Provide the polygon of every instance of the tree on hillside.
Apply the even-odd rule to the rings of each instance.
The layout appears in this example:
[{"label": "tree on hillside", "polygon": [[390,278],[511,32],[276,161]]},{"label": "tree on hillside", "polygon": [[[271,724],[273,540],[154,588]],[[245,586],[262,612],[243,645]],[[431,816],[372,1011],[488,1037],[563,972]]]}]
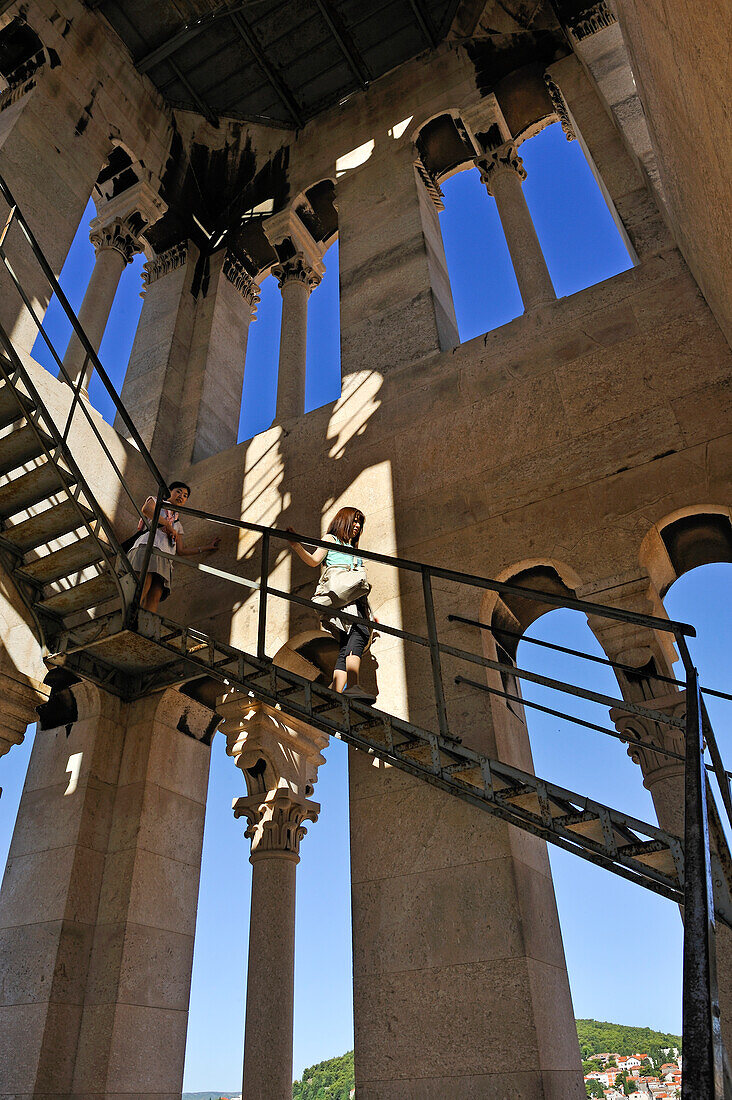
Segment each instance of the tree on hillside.
[{"label": "tree on hillside", "polygon": [[593,1080],[585,1083],[587,1095],[588,1098],[599,1098],[599,1100],[603,1100],[604,1094],[604,1086],[599,1081]]}]

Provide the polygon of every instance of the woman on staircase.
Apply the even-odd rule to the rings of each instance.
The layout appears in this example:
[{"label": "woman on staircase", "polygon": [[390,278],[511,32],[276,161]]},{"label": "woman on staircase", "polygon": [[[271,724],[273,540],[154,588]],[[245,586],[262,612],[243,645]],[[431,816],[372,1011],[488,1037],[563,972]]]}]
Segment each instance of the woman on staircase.
[{"label": "woman on staircase", "polygon": [[[140,608],[157,613],[160,602],[169,596],[172,576],[172,561],[168,555],[191,556],[216,552],[221,540],[218,536],[205,546],[188,548],[184,546],[182,525],[175,507],[184,505],[189,498],[190,488],[187,484],[178,481],[170,483],[168,503],[161,508],[152,551],[141,594]],[[148,532],[140,520],[140,531],[129,552],[129,562],[138,574],[143,567],[148,539]],[[154,517],[156,502],[154,497],[148,496],[141,510],[144,517],[151,523]]]},{"label": "woman on staircase", "polygon": [[376,696],[360,686],[359,679],[362,656],[371,638],[372,630],[367,624],[350,622],[338,613],[343,612],[370,620],[374,619],[368,600],[371,585],[367,581],[362,558],[345,552],[337,547],[344,546],[357,547],[365,524],[365,516],[358,508],[344,507],[339,510],[329,526],[323,541],[333,543],[333,549],[318,547],[311,553],[296,541],[291,542],[291,548],[304,563],[312,567],[325,566],[312,600],[330,611],[321,617],[322,626],[337,639],[340,647],[330,688],[370,704],[376,702]]}]

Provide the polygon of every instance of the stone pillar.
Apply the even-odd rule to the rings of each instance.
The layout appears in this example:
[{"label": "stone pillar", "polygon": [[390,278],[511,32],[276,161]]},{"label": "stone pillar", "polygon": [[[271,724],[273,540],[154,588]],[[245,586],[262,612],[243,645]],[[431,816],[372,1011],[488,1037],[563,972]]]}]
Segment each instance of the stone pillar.
[{"label": "stone pillar", "polygon": [[0,994],[0,1096],[95,1096],[107,1100],[124,1095],[140,1098],[180,1095],[211,737],[217,718],[209,709],[173,690],[127,705],[90,685],[79,683],[54,693],[41,713],[0,897],[0,964],[4,977]]},{"label": "stone pillar", "polygon": [[[145,181],[136,183],[103,206],[91,224],[90,239],[96,250],[95,265],[77,317],[94,350],[99,350],[122,273],[135,254],[143,249],[142,233],[164,214],[166,206],[152,188]],[[93,368],[87,361],[85,349],[73,331],[63,361],[73,386],[83,372],[82,391],[86,393]]]},{"label": "stone pillar", "polygon": [[[673,246],[673,240],[637,160],[629,151],[609,112],[584,68],[573,53],[547,68],[550,92],[554,86],[553,99],[561,98],[566,108],[566,121],[576,136],[632,259],[637,261]],[[611,86],[617,83],[616,68],[611,66],[608,82]],[[627,106],[623,112],[625,119],[628,114]]]},{"label": "stone pillar", "polygon": [[207,259],[206,287],[199,291],[184,386],[181,397],[180,416],[175,431],[180,446],[172,448],[176,469],[200,461],[234,446],[237,442],[249,325],[254,317],[259,299],[259,288],[238,259],[225,249]]},{"label": "stone pillar", "polygon": [[439,196],[432,180],[429,189],[415,164],[415,150],[408,131],[398,142],[388,136],[376,142],[368,158],[354,168],[345,167],[337,173],[336,194],[339,222],[341,349],[343,375],[365,370],[383,373],[457,346],[460,342],[436,203]]},{"label": "stone pillar", "polygon": [[475,161],[487,190],[495,198],[524,306],[527,311],[556,299],[554,289],[522,188],[526,173],[514,142],[507,142],[491,153]]},{"label": "stone pillar", "polygon": [[[196,311],[196,300],[193,294],[194,276],[199,257],[198,249],[191,241],[182,241],[145,263],[143,275],[143,304],[120,397],[163,473],[171,474],[178,424],[178,412],[182,403]],[[118,417],[114,427],[123,435],[126,430]]]},{"label": "stone pillar", "polygon": [[234,800],[234,816],[247,818],[246,837],[251,840],[250,860],[253,866],[242,1096],[250,1100],[290,1100],[292,1093],[292,1060],[296,868],[305,821],[316,821],[320,808],[311,798],[328,736],[266,705],[236,694],[217,708],[225,717],[223,728],[227,738],[227,750],[245,776],[248,795]]},{"label": "stone pillar", "polygon": [[[55,274],[59,276],[101,166],[109,150],[109,129],[97,112],[87,116],[83,134],[76,129],[84,104],[93,99],[96,76],[91,66],[68,80],[52,51],[45,50],[43,62],[27,81],[0,94],[0,169]],[[50,301],[51,290],[17,224],[12,227],[5,244],[15,272],[41,319]],[[39,331],[6,272],[0,264],[0,321],[17,349],[29,354]],[[7,212],[2,202],[2,223]]]},{"label": "stone pillar", "polygon": [[298,253],[292,258],[276,266],[273,270],[282,294],[282,313],[278,375],[276,418],[278,422],[304,414],[307,341],[307,320],[308,302],[310,294],[321,281],[321,275],[307,263],[302,254]]},{"label": "stone pillar", "polygon": [[[95,265],[78,314],[80,324],[95,351],[99,350],[122,273],[140,246],[126,224],[118,220],[108,225],[91,231],[90,239],[96,250]],[[83,372],[82,391],[86,396],[93,368],[89,362],[84,347],[73,330],[62,362],[69,376],[70,384],[75,385],[79,377]]]}]

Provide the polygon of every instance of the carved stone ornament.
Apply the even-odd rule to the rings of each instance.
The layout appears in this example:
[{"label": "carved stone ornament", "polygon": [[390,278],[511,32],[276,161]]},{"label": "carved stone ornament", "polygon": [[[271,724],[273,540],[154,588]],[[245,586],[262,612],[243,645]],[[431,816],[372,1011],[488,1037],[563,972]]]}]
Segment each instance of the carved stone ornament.
[{"label": "carved stone ornament", "polygon": [[114,249],[122,255],[126,264],[131,262],[134,255],[142,250],[142,242],[126,220],[116,219],[105,225],[94,228],[90,234],[90,240],[97,253],[104,249]]},{"label": "carved stone ornament", "polygon": [[319,285],[321,277],[305,260],[302,253],[297,253],[294,257],[273,267],[272,273],[277,279],[280,290],[289,282],[299,282],[304,284],[309,292]]},{"label": "carved stone ornament", "polygon": [[493,194],[493,182],[499,173],[507,171],[513,171],[523,183],[527,175],[522,160],[518,154],[515,143],[511,141],[504,144],[493,152],[482,157],[475,158],[474,162],[480,171],[481,179],[489,193]]},{"label": "carved stone ornament", "polygon": [[568,25],[574,38],[578,41],[590,36],[607,27],[611,26],[617,22],[616,17],[604,0],[599,0],[599,2],[586,9]]},{"label": "carved stone ornament", "polygon": [[237,258],[227,251],[222,268],[224,276],[235,288],[250,308],[253,316],[260,298],[259,287],[246,270],[244,266]]},{"label": "carved stone ornament", "polygon": [[[11,106],[36,85],[36,74],[51,60],[51,67],[54,67],[54,62],[49,50],[44,47],[10,74],[7,87],[0,92],[0,112]],[[55,64],[59,62],[55,56]]]},{"label": "carved stone ornament", "polygon": [[180,267],[186,262],[188,249],[188,241],[183,241],[173,246],[143,265],[143,292],[154,282]]},{"label": "carved stone ornament", "polygon": [[548,92],[564,133],[568,142],[576,139],[576,135],[570,119],[566,103],[559,87],[552,78],[549,73],[544,73],[544,79]]},{"label": "carved stone ornament", "polygon": [[[611,719],[628,744],[628,756],[641,768],[647,787],[658,779],[684,771],[684,761],[654,750],[653,746],[685,756],[685,731],[678,727],[655,721],[651,718],[627,712],[619,708],[611,708],[610,713]],[[644,701],[647,706],[677,719],[684,719],[686,709],[685,692],[681,691],[667,697],[648,699]],[[646,744],[637,744],[639,740]]]},{"label": "carved stone ornament", "polygon": [[316,821],[320,808],[319,804],[298,796],[286,788],[278,788],[263,800],[261,795],[246,796],[235,800],[233,807],[235,818],[245,817],[248,823],[245,835],[251,842],[251,860],[268,856],[299,860],[300,843],[307,830],[302,823],[306,821]]},{"label": "carved stone ornament", "polygon": [[435,176],[428,170],[420,156],[416,156],[414,163],[416,171],[422,180],[429,195],[436,209],[440,212],[444,211],[445,207],[444,200],[444,195]]}]

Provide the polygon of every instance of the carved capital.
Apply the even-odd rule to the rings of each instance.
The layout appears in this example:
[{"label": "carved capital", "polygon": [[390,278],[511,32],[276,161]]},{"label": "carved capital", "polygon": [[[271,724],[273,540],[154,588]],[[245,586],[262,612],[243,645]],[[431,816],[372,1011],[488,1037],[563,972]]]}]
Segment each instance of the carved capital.
[{"label": "carved capital", "polygon": [[227,751],[243,774],[247,785],[247,795],[232,802],[235,817],[246,817],[249,824],[245,835],[252,841],[252,858],[263,853],[298,860],[300,840],[305,833],[302,822],[317,819],[319,805],[311,800],[319,766],[325,762],[322,752],[329,738],[300,719],[291,718],[264,703],[233,693],[217,704],[217,711],[224,719],[222,730],[227,740]]},{"label": "carved capital", "polygon": [[260,298],[259,287],[246,270],[244,266],[237,258],[227,251],[222,268],[224,276],[235,288],[249,307],[252,318],[256,312],[256,308]]},{"label": "carved capital", "polygon": [[493,189],[496,177],[500,174],[506,172],[513,172],[522,183],[526,178],[527,174],[522,161],[517,152],[515,142],[509,141],[485,156],[475,158],[474,162],[480,171],[481,179],[489,193],[493,195]]},{"label": "carved capital", "polygon": [[98,225],[94,227],[90,233],[90,240],[94,247],[97,254],[105,249],[113,249],[121,254],[126,264],[130,263],[134,255],[142,250],[142,242],[133,228],[127,220],[116,219],[102,226]]},{"label": "carved capital", "polygon": [[154,282],[180,267],[186,262],[188,250],[188,241],[181,241],[143,265],[143,292]]},{"label": "carved capital", "polygon": [[287,283],[298,282],[306,286],[309,293],[318,286],[322,277],[306,262],[302,253],[297,253],[294,257],[273,267],[272,273],[277,279],[279,288],[282,289]]},{"label": "carved capital", "polygon": [[36,707],[47,701],[50,689],[27,678],[0,671],[0,748],[0,757],[8,752],[10,748],[23,742],[27,727],[37,719]]},{"label": "carved capital", "polygon": [[544,80],[551,100],[567,141],[571,141],[576,140],[576,134],[573,127],[565,100],[559,87],[549,73],[544,73]]},{"label": "carved capital", "polygon": [[250,795],[234,800],[233,809],[235,818],[245,817],[248,823],[245,835],[251,842],[250,861],[265,857],[283,858],[299,861],[300,841],[307,832],[304,821],[316,821],[320,810],[319,803],[296,796],[288,788],[277,788],[263,800],[260,795]]},{"label": "carved capital", "polygon": [[611,26],[618,21],[605,0],[600,1],[588,7],[582,11],[570,21],[569,28],[574,38],[579,41],[596,33],[607,27]]},{"label": "carved capital", "polygon": [[[679,754],[683,757],[685,753],[685,733],[681,728],[654,721],[650,718],[626,712],[619,708],[611,708],[610,713],[611,719],[628,744],[628,756],[641,767],[645,786],[650,789],[656,781],[683,773],[684,761],[654,750],[654,746]],[[683,719],[686,711],[685,692],[681,691],[664,697],[643,700],[646,705],[672,717]],[[638,744],[639,740],[646,744]]]}]

